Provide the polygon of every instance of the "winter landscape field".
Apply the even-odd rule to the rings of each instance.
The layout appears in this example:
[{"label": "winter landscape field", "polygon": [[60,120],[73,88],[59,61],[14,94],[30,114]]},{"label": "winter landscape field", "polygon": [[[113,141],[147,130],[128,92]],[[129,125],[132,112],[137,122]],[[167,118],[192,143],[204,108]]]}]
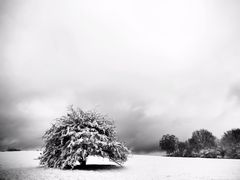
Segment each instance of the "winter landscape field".
[{"label": "winter landscape field", "polygon": [[0,152],[0,179],[3,180],[46,180],[44,179],[58,180],[69,179],[67,180],[76,179],[82,180],[89,179],[102,179],[106,180],[131,179],[136,180],[143,179],[158,180],[156,179],[166,180],[175,180],[177,179],[184,180],[240,180],[240,160],[220,159],[211,159],[189,158],[180,158],[146,155],[132,155],[122,168],[105,159],[94,157],[89,157],[87,164],[87,168],[83,170],[67,170],[51,169],[40,167],[38,157],[40,153],[39,151],[21,151],[19,152]]}]

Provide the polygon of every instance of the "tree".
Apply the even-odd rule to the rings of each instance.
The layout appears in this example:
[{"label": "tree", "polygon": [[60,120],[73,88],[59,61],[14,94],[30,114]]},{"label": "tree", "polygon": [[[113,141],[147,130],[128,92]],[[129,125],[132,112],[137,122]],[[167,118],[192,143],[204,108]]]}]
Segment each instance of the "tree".
[{"label": "tree", "polygon": [[116,133],[114,123],[108,117],[94,111],[83,112],[80,108],[75,109],[72,107],[70,107],[66,116],[63,116],[57,119],[52,125],[50,129],[46,131],[43,137],[45,143],[44,146],[44,150],[40,158],[40,164],[47,167],[60,168],[62,169],[67,168],[74,168],[79,162],[81,167],[86,165],[87,157],[91,155],[97,156],[106,157],[120,165],[124,163],[127,159],[127,157],[130,152],[128,148],[122,143],[117,140]]},{"label": "tree", "polygon": [[192,137],[188,140],[191,148],[194,152],[198,153],[200,150],[208,148],[216,148],[217,144],[216,143],[216,138],[212,133],[207,130],[203,129],[199,129],[201,130],[194,131],[192,134]]},{"label": "tree", "polygon": [[233,129],[224,133],[223,138],[222,136],[221,143],[220,141],[222,147],[225,152],[225,155],[230,158],[235,158],[239,159],[240,157],[240,129]]},{"label": "tree", "polygon": [[165,135],[163,135],[159,143],[159,145],[161,149],[166,151],[168,155],[169,155],[177,150],[178,140],[178,138],[176,136],[167,134]]},{"label": "tree", "polygon": [[177,150],[174,152],[174,156],[179,157],[184,157],[187,153],[187,142],[178,142],[177,146]]}]

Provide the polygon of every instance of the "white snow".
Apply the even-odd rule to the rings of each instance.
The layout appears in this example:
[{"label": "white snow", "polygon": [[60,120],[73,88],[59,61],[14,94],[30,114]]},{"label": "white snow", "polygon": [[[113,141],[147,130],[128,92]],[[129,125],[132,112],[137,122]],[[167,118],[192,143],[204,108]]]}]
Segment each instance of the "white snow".
[{"label": "white snow", "polygon": [[132,155],[126,163],[125,163],[123,168],[114,165],[114,163],[102,158],[96,157],[89,157],[87,164],[90,165],[88,169],[84,170],[63,170],[40,167],[38,158],[40,151],[21,151],[19,152],[0,152],[0,179],[8,179],[13,180],[18,179],[22,179],[26,180],[31,179],[37,180],[39,179],[43,180],[48,179],[67,179],[69,180],[74,179],[85,180],[83,179],[114,180],[122,179],[126,180],[130,179],[137,180],[153,180],[157,179],[166,180],[195,180],[193,179],[202,180],[240,180],[240,160],[220,159],[183,158],[163,157],[159,156],[139,155]]}]

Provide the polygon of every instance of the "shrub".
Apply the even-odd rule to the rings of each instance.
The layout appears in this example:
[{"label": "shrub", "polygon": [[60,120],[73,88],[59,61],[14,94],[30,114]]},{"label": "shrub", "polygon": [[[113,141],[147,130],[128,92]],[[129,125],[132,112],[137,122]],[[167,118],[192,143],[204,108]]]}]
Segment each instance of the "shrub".
[{"label": "shrub", "polygon": [[120,165],[126,161],[127,157],[130,152],[126,146],[122,143],[117,140],[116,133],[114,123],[108,118],[99,113],[91,111],[85,112],[78,108],[74,110],[71,106],[66,116],[63,116],[56,120],[56,122],[52,125],[50,129],[46,131],[43,137],[45,142],[44,150],[40,158],[40,164],[48,167],[61,168],[74,168],[79,162],[81,166],[86,165],[86,160],[89,155],[94,155],[104,157],[106,157]]},{"label": "shrub", "polygon": [[221,153],[218,149],[214,148],[216,149],[204,149],[200,150],[199,155],[199,157],[206,158],[220,158],[221,157]]},{"label": "shrub", "polygon": [[171,155],[171,156],[178,157],[183,157],[186,150],[186,146],[187,146],[185,142],[178,142],[177,144],[177,148],[176,149]]}]

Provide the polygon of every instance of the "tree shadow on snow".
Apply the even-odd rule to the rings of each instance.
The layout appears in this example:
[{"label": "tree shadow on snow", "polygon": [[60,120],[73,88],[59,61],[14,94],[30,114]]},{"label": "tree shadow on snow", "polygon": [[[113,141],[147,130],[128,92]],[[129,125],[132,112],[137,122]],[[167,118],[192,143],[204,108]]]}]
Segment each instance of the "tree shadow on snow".
[{"label": "tree shadow on snow", "polygon": [[125,167],[114,165],[105,165],[101,164],[103,165],[97,164],[89,164],[85,166],[82,166],[78,165],[74,167],[74,170],[92,170],[90,171],[94,170],[92,171],[107,170],[119,170],[124,168]]}]

